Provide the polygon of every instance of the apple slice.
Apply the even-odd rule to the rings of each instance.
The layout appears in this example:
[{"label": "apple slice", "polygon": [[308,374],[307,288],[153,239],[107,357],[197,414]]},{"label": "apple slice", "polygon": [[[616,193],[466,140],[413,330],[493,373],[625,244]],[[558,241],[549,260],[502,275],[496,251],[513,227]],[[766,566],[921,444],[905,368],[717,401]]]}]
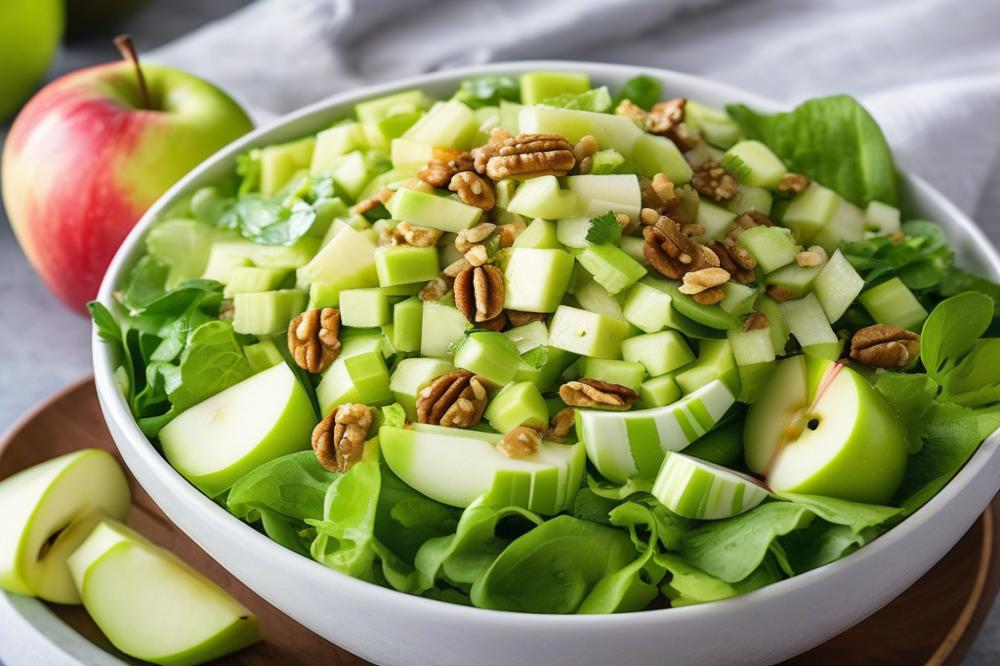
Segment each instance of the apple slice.
[{"label": "apple slice", "polygon": [[759,401],[751,406],[745,425],[744,437],[748,467],[754,472],[766,476],[768,486],[776,491],[821,495],[882,505],[890,500],[900,484],[907,460],[903,426],[882,397],[864,378],[848,367],[819,358],[797,356],[785,360],[778,367]]},{"label": "apple slice", "polygon": [[156,546],[134,531],[114,521],[102,521],[69,559],[69,568],[87,611],[115,647],[130,656],[158,664],[181,666],[204,663],[237,651],[260,640],[260,629],[256,616],[222,589],[167,551]]},{"label": "apple slice", "polygon": [[412,428],[382,427],[379,432],[380,447],[386,463],[403,481],[428,497],[452,506],[464,507],[499,483],[509,492],[512,502],[539,513],[555,514],[571,505],[581,481],[585,466],[585,454],[581,444],[566,445],[543,441],[540,449],[533,455],[520,459],[509,458],[496,447],[502,435],[415,423]]},{"label": "apple slice", "polygon": [[578,436],[585,444],[588,457],[602,475],[611,481],[623,483],[631,477],[654,478],[659,470],[666,452],[681,450],[710,430],[733,404],[735,400],[734,394],[722,380],[714,380],[680,400],[662,407],[622,412],[576,409],[576,428]]},{"label": "apple slice", "polygon": [[127,480],[116,460],[107,451],[86,449],[58,457],[25,470],[0,482],[0,505],[2,512],[0,523],[0,588],[19,594],[36,596],[54,603],[77,604],[81,601],[66,565],[66,559],[87,536],[103,515],[124,520],[130,505],[130,492]]},{"label": "apple slice", "polygon": [[281,363],[238,383],[183,412],[160,431],[159,437],[165,456],[172,466],[205,494],[215,497],[227,490],[239,477],[274,458],[309,447],[311,432],[317,421],[311,402],[306,392],[286,364]]},{"label": "apple slice", "polygon": [[653,496],[673,512],[683,517],[702,520],[724,519],[743,513],[759,505],[769,495],[768,490],[753,478],[703,460],[675,452],[668,452],[652,489]]}]

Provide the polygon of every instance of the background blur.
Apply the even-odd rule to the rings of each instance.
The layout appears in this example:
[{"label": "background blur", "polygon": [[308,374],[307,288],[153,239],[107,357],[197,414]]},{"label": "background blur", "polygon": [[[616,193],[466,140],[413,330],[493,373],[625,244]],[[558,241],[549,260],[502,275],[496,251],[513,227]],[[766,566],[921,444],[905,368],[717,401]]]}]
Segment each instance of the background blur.
[{"label": "background blur", "polygon": [[[492,61],[543,58],[594,60],[663,67],[711,77],[790,104],[813,95],[847,92],[858,96],[882,124],[900,165],[931,181],[981,225],[996,244],[1000,232],[1000,2],[936,0],[482,0],[100,0],[134,10],[116,22],[88,8],[74,19],[86,35],[69,36],[45,79],[91,64],[118,58],[110,39],[120,32],[130,32],[143,58],[181,68],[218,84],[243,104],[260,124],[337,91],[447,67]],[[90,372],[89,322],[65,309],[44,287],[24,258],[5,219],[0,224],[0,292],[5,313],[0,319],[0,372],[7,382],[0,392],[0,429],[5,429],[26,409],[53,391]],[[995,609],[966,661],[972,665],[1000,664],[1000,610]],[[68,0],[84,7],[100,4],[95,0]],[[8,125],[0,125],[1,146]]]}]

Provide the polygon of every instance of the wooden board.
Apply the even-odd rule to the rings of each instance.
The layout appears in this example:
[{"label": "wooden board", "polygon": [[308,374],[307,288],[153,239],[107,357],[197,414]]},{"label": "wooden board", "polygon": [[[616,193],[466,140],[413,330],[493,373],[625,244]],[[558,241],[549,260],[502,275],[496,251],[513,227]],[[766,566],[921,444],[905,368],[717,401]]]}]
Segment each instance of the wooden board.
[{"label": "wooden board", "polygon": [[[883,666],[925,664],[932,666],[957,666],[974,638],[1000,587],[1000,536],[994,526],[994,514],[1000,500],[995,503],[935,568],[887,607],[830,641],[786,663],[798,666],[840,666],[853,663],[877,663]],[[333,645],[282,614],[227,573],[168,520],[131,476],[134,502],[128,523],[158,544],[174,552],[236,596],[259,616],[265,634],[263,643],[217,663],[252,666],[280,663],[284,666],[322,663],[334,666],[356,666],[368,663]],[[103,421],[92,380],[87,379],[55,395],[16,424],[0,442],[0,479],[56,455],[91,446],[118,454]],[[127,662],[102,635],[81,607],[52,606],[52,610],[65,622],[95,644]]]}]

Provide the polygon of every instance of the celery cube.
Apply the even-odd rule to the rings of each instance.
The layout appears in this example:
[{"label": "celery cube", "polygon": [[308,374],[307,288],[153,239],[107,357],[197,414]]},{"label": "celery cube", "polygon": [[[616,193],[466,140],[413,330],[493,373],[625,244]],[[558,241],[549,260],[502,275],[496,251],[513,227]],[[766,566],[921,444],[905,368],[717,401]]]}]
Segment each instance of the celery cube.
[{"label": "celery cube", "polygon": [[224,290],[224,297],[229,298],[238,293],[247,293],[271,291],[278,287],[291,272],[287,269],[263,268],[246,266],[248,267],[235,267],[230,271],[229,280]]},{"label": "celery cube", "polygon": [[305,292],[300,290],[281,290],[275,291],[235,294],[233,301],[234,307],[233,330],[238,333],[262,336],[272,335],[285,331],[292,318],[304,310],[307,299]]},{"label": "celery cube", "polygon": [[391,340],[394,347],[400,352],[419,352],[421,345],[421,335],[423,312],[423,303],[418,297],[411,297],[394,305],[392,318],[393,322],[393,334]]},{"label": "celery cube", "polygon": [[437,277],[439,273],[439,261],[437,247],[418,247],[406,245],[386,245],[377,248],[374,254],[376,271],[380,286],[385,287],[407,284],[426,282]]},{"label": "celery cube", "polygon": [[553,249],[539,249],[515,248],[510,253],[504,273],[505,277],[505,308],[533,312],[553,312],[561,301],[569,283],[574,263],[573,256],[563,250]]},{"label": "celery cube", "polygon": [[482,214],[482,209],[462,203],[453,199],[406,188],[399,188],[385,206],[396,220],[406,221],[419,226],[429,227],[455,233],[473,226],[478,223]]},{"label": "celery cube", "polygon": [[672,371],[686,365],[694,360],[694,355],[684,337],[676,331],[662,331],[627,338],[622,344],[622,358],[628,361],[641,362],[650,376],[658,376]]},{"label": "celery cube", "polygon": [[504,385],[513,379],[520,361],[520,356],[514,344],[500,333],[494,332],[476,332],[468,335],[455,354],[454,361],[456,367],[463,368],[481,376],[495,385]]},{"label": "celery cube", "polygon": [[606,289],[610,294],[616,294],[635,283],[647,273],[646,269],[616,246],[609,243],[599,245],[589,245],[576,257],[580,264],[592,274],[595,281]]},{"label": "celery cube", "polygon": [[622,341],[628,336],[629,326],[627,322],[569,306],[559,306],[550,324],[549,345],[564,350],[585,356],[614,359],[620,357]]},{"label": "celery cube", "polygon": [[505,433],[519,426],[523,425],[543,431],[548,426],[548,410],[545,400],[536,385],[526,380],[506,386],[492,398],[484,414],[491,427],[500,433]]},{"label": "celery cube", "polygon": [[342,324],[346,326],[365,328],[381,326],[391,322],[389,297],[380,288],[346,289],[340,293],[340,308]]}]

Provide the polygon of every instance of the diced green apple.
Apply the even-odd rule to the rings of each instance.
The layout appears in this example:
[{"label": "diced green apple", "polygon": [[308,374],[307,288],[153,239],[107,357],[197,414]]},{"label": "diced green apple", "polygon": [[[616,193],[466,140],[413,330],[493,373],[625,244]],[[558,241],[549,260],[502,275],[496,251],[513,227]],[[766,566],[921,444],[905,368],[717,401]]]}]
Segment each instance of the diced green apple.
[{"label": "diced green apple", "polygon": [[69,560],[69,565],[87,611],[115,647],[133,658],[167,666],[191,666],[215,660],[242,649],[260,640],[260,629],[257,617],[220,587],[199,573],[168,551],[155,545],[122,524],[108,520],[100,523]]},{"label": "diced green apple", "polygon": [[[642,137],[663,138],[645,134],[631,119],[611,114],[542,106],[523,106],[518,113],[519,132],[528,133],[555,133],[563,136],[571,143],[575,143],[588,134],[596,138],[600,147],[604,149],[615,149],[627,158],[633,155],[637,142]],[[675,167],[681,176],[687,166],[681,156],[679,164],[671,161],[671,165]],[[677,179],[668,173],[668,177],[676,183],[685,182],[690,179],[690,175],[685,179]],[[650,157],[649,162],[656,161]]]},{"label": "diced green apple", "polygon": [[586,447],[588,457],[602,475],[611,481],[622,483],[633,477],[653,479],[659,471],[666,452],[681,450],[710,430],[736,400],[732,392],[722,381],[714,381],[674,403],[661,407],[623,412],[576,409],[576,432]]},{"label": "diced green apple", "polygon": [[[675,184],[687,183],[691,179],[692,171],[683,155],[674,143],[664,137],[643,133],[636,140],[631,149],[631,158],[639,175],[651,178],[658,173],[663,173]],[[620,151],[627,156],[626,151]]]},{"label": "diced green apple", "polygon": [[561,305],[556,311],[550,324],[549,346],[554,347],[585,356],[614,359],[620,357],[622,341],[628,336],[629,323],[577,308]]},{"label": "diced green apple", "polygon": [[369,234],[344,225],[319,251],[304,269],[311,281],[335,285],[340,289],[378,286],[378,279],[375,262],[376,243]]},{"label": "diced green apple", "polygon": [[739,383],[738,374],[731,347],[728,340],[703,340],[699,342],[698,358],[696,362],[686,367],[675,375],[678,385],[685,394],[689,394],[718,379],[726,383],[734,393],[738,393]]},{"label": "diced green apple", "polygon": [[318,133],[310,164],[310,174],[315,175],[330,172],[337,162],[339,157],[356,150],[367,148],[363,129],[359,123],[354,122],[340,124]]},{"label": "diced green apple", "polygon": [[635,336],[626,339],[622,344],[622,357],[627,361],[639,362],[643,365],[650,376],[654,377],[665,374],[682,367],[693,361],[695,357],[690,347],[682,335],[675,330],[658,332]]},{"label": "diced green apple", "polygon": [[504,270],[505,282],[505,308],[533,312],[554,312],[563,297],[569,284],[574,262],[573,256],[563,250],[553,249],[540,249],[514,248],[510,253]]},{"label": "diced green apple", "polygon": [[391,341],[396,350],[403,353],[420,352],[423,315],[423,303],[418,297],[414,296],[397,303],[393,306],[392,318],[393,326],[393,333]]},{"label": "diced green apple", "polygon": [[582,249],[588,247],[590,244],[586,237],[590,230],[592,225],[590,217],[573,217],[558,220],[554,226],[557,242],[563,246],[576,249]]},{"label": "diced green apple", "polygon": [[716,464],[675,452],[668,452],[651,491],[655,498],[674,513],[682,517],[699,520],[714,520],[728,518],[745,512],[757,506],[768,497],[769,491],[754,479]]},{"label": "diced green apple", "polygon": [[524,105],[534,105],[564,94],[580,94],[589,90],[591,86],[589,77],[586,73],[566,72],[530,72],[520,76],[520,97]]},{"label": "diced green apple", "polygon": [[901,227],[900,220],[901,214],[899,209],[884,203],[877,201],[871,201],[866,208],[864,212],[865,227],[879,235],[888,235],[900,231]]},{"label": "diced green apple", "polygon": [[863,211],[842,197],[838,197],[837,207],[828,223],[810,239],[809,243],[821,246],[831,255],[841,244],[863,241],[865,232],[865,223]]},{"label": "diced green apple", "polygon": [[418,247],[406,245],[387,245],[376,248],[375,255],[376,270],[380,286],[387,287],[424,282],[431,280],[437,277],[440,271],[437,247]]},{"label": "diced green apple", "polygon": [[340,303],[341,323],[345,326],[364,328],[381,326],[387,324],[391,321],[389,296],[379,288],[365,288],[345,290],[340,293]]},{"label": "diced green apple", "polygon": [[610,243],[606,243],[599,245],[588,244],[577,256],[577,260],[593,277],[594,281],[601,285],[611,294],[616,294],[635,283],[647,273],[646,269],[616,246]]},{"label": "diced green apple", "polygon": [[696,302],[692,296],[679,292],[678,284],[669,282],[666,287],[671,299],[671,305],[677,312],[693,321],[713,329],[726,330],[739,327],[741,323],[740,318],[728,312],[717,305],[707,305]]},{"label": "diced green apple", "polygon": [[454,363],[456,367],[465,369],[483,377],[494,385],[503,386],[513,379],[520,361],[520,354],[514,344],[501,333],[488,331],[470,333],[455,352]]},{"label": "diced green apple", "polygon": [[433,153],[433,146],[413,141],[403,138],[396,138],[391,141],[390,156],[394,171],[403,174],[416,174],[425,167],[432,157]]},{"label": "diced green apple", "polygon": [[561,189],[557,177],[550,175],[546,175],[527,179],[516,191],[507,208],[509,212],[532,218],[556,219],[571,217],[578,213],[582,204],[573,192]]},{"label": "diced green apple", "polygon": [[519,426],[524,425],[543,432],[548,425],[548,409],[544,398],[536,385],[531,382],[523,381],[506,386],[493,397],[485,410],[484,415],[493,429],[501,433],[506,433]]},{"label": "diced green apple", "polygon": [[249,293],[270,291],[278,288],[290,273],[288,269],[263,268],[248,266],[232,267],[229,273],[228,280],[224,292],[224,296],[229,299],[238,293]]},{"label": "diced green apple", "polygon": [[342,404],[359,402],[369,405],[382,405],[392,402],[393,395],[390,389],[390,377],[384,358],[384,340],[380,334],[364,332],[356,337],[344,340],[339,356],[327,370],[316,389],[316,393],[322,415],[327,415],[336,407]]},{"label": "diced green apple", "polygon": [[641,205],[641,195],[638,177],[633,174],[623,174],[619,175],[572,175],[565,178],[566,189],[573,193],[582,201],[587,202],[590,209],[584,211],[584,217],[595,217],[610,210],[628,215],[633,222],[637,221]]},{"label": "diced green apple", "polygon": [[688,100],[685,106],[685,121],[691,129],[701,132],[707,142],[717,147],[724,149],[730,147],[740,139],[741,135],[739,128],[729,117],[725,112],[707,106],[692,100]]},{"label": "diced green apple", "polygon": [[783,355],[790,333],[786,322],[781,312],[779,304],[768,296],[761,294],[758,298],[755,305],[756,309],[760,312],[767,318],[773,348],[777,355]]},{"label": "diced green apple", "polygon": [[437,501],[453,506],[464,507],[492,488],[498,476],[519,476],[523,491],[515,500],[517,504],[544,514],[555,514],[570,505],[581,482],[585,468],[583,445],[566,445],[543,441],[537,452],[525,458],[516,459],[508,457],[496,447],[502,435],[420,424],[414,424],[412,428],[382,427],[379,432],[380,447],[385,460],[394,473],[415,490]]},{"label": "diced green apple", "polygon": [[384,120],[397,117],[413,118],[428,103],[424,94],[421,90],[409,90],[355,104],[355,114],[362,126],[367,143],[375,148],[383,148],[388,145],[392,137],[386,135],[381,124]]},{"label": "diced green apple", "polygon": [[836,322],[846,311],[848,307],[852,304],[864,287],[864,281],[843,254],[837,249],[817,276],[815,282],[814,291],[829,321]]},{"label": "diced green apple", "polygon": [[561,249],[556,223],[542,218],[535,218],[514,241],[513,248],[518,249]]},{"label": "diced green apple", "polygon": [[240,477],[264,463],[285,454],[308,448],[311,432],[317,421],[309,396],[287,365],[283,363],[249,377],[181,413],[159,432],[159,439],[165,456],[172,466],[203,492],[213,498],[222,494]]},{"label": "diced green apple", "polygon": [[726,203],[726,208],[734,213],[739,214],[750,212],[757,212],[766,216],[770,214],[773,203],[773,195],[766,189],[745,185],[741,185],[736,195]]},{"label": "diced green apple", "polygon": [[408,188],[399,188],[385,206],[395,219],[408,222],[412,224],[456,233],[473,226],[478,223],[482,214],[482,209],[462,203],[453,199]]},{"label": "diced green apple", "polygon": [[266,338],[256,343],[243,346],[243,351],[254,372],[260,372],[283,362],[283,358],[273,339]]},{"label": "diced green apple", "polygon": [[810,240],[829,224],[839,206],[840,197],[833,191],[817,183],[813,182],[802,192],[796,195],[789,203],[782,216],[782,224],[791,229],[798,239],[803,242]]},{"label": "diced green apple", "polygon": [[204,271],[202,277],[206,279],[215,280],[224,284],[228,282],[233,270],[240,267],[247,267],[252,265],[250,259],[242,254],[230,251],[222,250],[214,246],[209,254],[208,260]]},{"label": "diced green apple", "polygon": [[645,375],[645,367],[637,361],[602,359],[585,357],[580,359],[577,366],[581,377],[588,378],[620,385],[637,391]]},{"label": "diced green apple", "polygon": [[775,189],[787,171],[786,165],[764,144],[755,140],[744,140],[737,143],[728,149],[722,159],[722,164],[737,173],[742,183],[752,186],[770,189]]},{"label": "diced green apple", "polygon": [[742,316],[748,313],[752,310],[758,294],[758,289],[731,281],[723,285],[724,293],[723,300],[719,302],[719,308],[726,312],[738,317]]},{"label": "diced green apple", "polygon": [[669,373],[648,379],[640,385],[637,406],[642,409],[664,406],[674,402],[683,395],[672,374]]},{"label": "diced green apple", "polygon": [[770,273],[766,277],[766,284],[780,287],[796,295],[801,296],[812,291],[815,281],[823,266],[801,266],[796,263],[791,263]]},{"label": "diced green apple", "polygon": [[770,273],[793,262],[799,250],[790,232],[786,229],[779,227],[756,226],[742,232],[739,236],[737,242],[752,255],[764,273]]},{"label": "diced green apple", "polygon": [[737,213],[707,201],[699,201],[696,220],[705,230],[703,234],[697,237],[698,242],[707,242],[719,239],[730,229],[733,220],[737,217]]},{"label": "diced green apple", "polygon": [[463,103],[455,101],[447,101],[435,105],[402,135],[403,139],[434,147],[465,149],[471,148],[479,126],[472,110]]},{"label": "diced green apple", "polygon": [[534,321],[527,324],[511,328],[503,333],[515,346],[519,353],[523,354],[537,347],[548,344],[548,328],[543,321]]},{"label": "diced green apple", "polygon": [[423,309],[421,321],[420,354],[425,357],[444,358],[449,359],[453,356],[452,345],[462,339],[470,325],[464,316],[453,306],[428,300],[423,302]]},{"label": "diced green apple", "polygon": [[815,294],[811,293],[802,298],[783,302],[779,304],[780,311],[792,334],[803,349],[818,345],[825,345],[835,343],[839,340],[831,327],[820,303]]},{"label": "diced green apple", "polygon": [[268,146],[261,150],[260,159],[260,190],[263,195],[268,196],[275,194],[299,172],[308,169],[310,165],[316,141],[315,137],[308,137],[284,144]]},{"label": "diced green apple", "polygon": [[3,508],[0,523],[0,588],[15,594],[35,596],[50,602],[62,604],[80,604],[81,600],[65,561],[104,516],[124,520],[130,505],[130,492],[128,482],[117,461],[104,450],[84,449],[43,462],[0,481],[0,504]]},{"label": "diced green apple", "polygon": [[915,331],[927,317],[927,311],[906,286],[899,277],[894,277],[866,290],[861,293],[858,300],[878,323],[888,324]]},{"label": "diced green apple", "polygon": [[309,264],[319,249],[321,243],[320,239],[306,236],[290,246],[276,245],[263,245],[242,239],[236,240],[226,240],[215,243],[212,247],[213,251],[236,254],[247,257],[255,267],[295,269]]},{"label": "diced green apple", "polygon": [[881,505],[889,502],[900,485],[908,457],[903,426],[885,400],[868,381],[846,366],[821,359],[796,356],[782,362],[773,376],[764,397],[749,409],[744,431],[748,467],[754,472],[765,475],[769,486],[775,491],[820,495]]}]

